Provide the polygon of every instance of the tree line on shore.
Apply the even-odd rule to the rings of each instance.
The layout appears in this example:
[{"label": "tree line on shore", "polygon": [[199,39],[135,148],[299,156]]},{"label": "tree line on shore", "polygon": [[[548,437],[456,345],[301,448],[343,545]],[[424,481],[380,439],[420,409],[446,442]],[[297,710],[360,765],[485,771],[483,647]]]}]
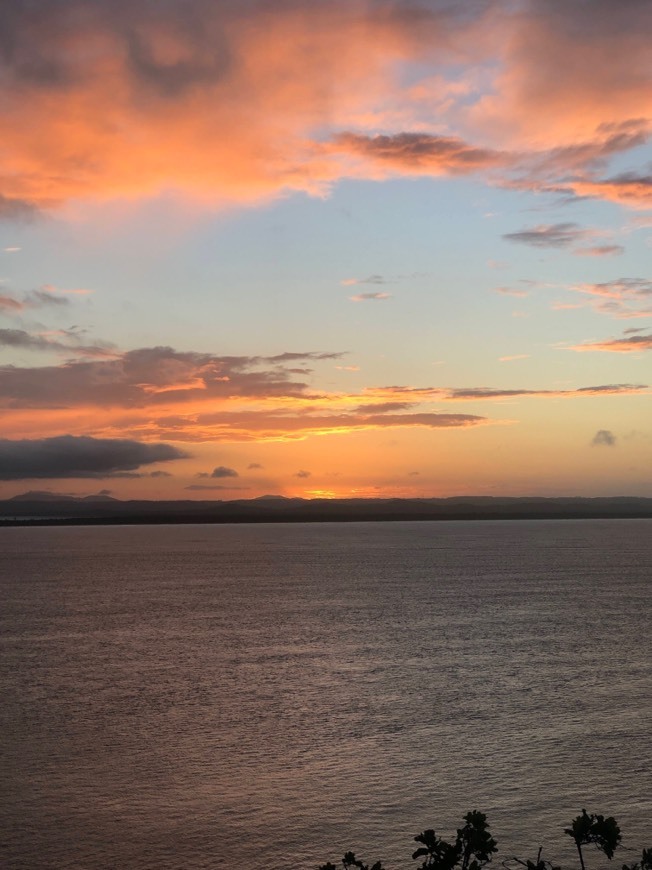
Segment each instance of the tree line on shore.
[{"label": "tree line on shore", "polygon": [[[449,842],[436,835],[433,829],[424,830],[414,838],[419,845],[412,855],[413,860],[422,860],[417,870],[480,870],[491,861],[498,849],[496,840],[490,834],[486,815],[476,810],[466,814],[463,826],[457,830],[454,842]],[[574,841],[578,854],[580,870],[586,870],[584,848],[593,846],[611,860],[618,848],[622,847],[622,837],[620,828],[614,817],[590,813],[584,809],[563,831]],[[561,870],[561,868],[542,858],[542,848],[539,848],[536,860],[530,860],[513,857],[503,860],[502,864],[505,870],[517,870],[520,866],[528,870]],[[345,870],[385,870],[380,860],[370,867],[349,851],[343,857],[341,863]],[[622,864],[622,870],[652,870],[652,848],[643,849],[640,859],[630,864]],[[337,865],[327,862],[318,870],[338,870]]]}]

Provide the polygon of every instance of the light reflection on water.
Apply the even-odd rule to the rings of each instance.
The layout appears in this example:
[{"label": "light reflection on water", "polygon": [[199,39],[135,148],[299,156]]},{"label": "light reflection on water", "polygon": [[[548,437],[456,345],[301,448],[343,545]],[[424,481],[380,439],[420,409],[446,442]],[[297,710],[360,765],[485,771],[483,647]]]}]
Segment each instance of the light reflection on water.
[{"label": "light reflection on water", "polygon": [[649,796],[652,792],[650,579],[652,575],[652,521],[504,522],[0,529],[4,692],[2,748],[8,771],[0,865],[15,868],[311,868],[352,848],[370,860],[409,868],[414,835],[427,826],[450,836],[468,809],[487,811],[502,854],[533,856],[542,841],[550,858],[573,859],[560,828],[582,809],[616,815],[631,846],[652,845]]}]

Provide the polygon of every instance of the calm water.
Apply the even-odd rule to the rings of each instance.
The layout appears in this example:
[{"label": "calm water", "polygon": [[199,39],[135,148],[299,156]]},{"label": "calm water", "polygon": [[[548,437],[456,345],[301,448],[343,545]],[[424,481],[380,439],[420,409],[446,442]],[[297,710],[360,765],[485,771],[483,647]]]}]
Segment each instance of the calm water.
[{"label": "calm water", "polygon": [[370,861],[382,858],[392,868],[411,867],[412,837],[427,826],[449,836],[469,808],[487,812],[502,854],[532,854],[545,842],[549,858],[568,859],[562,826],[583,807],[617,816],[630,846],[652,845],[652,624],[652,521],[596,521],[0,529],[3,676],[2,749],[7,785],[3,790],[1,866],[12,868],[311,868],[352,848]]}]

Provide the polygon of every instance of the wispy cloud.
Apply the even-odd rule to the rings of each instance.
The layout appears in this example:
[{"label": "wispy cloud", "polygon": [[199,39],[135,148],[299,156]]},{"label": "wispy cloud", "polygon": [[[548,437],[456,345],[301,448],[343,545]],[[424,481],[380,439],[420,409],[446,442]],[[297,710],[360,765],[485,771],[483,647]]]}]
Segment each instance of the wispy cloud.
[{"label": "wispy cloud", "polygon": [[437,135],[426,133],[402,132],[392,135],[380,135],[372,136],[348,132],[344,132],[333,137],[332,146],[334,150],[363,157],[385,166],[410,174],[466,174],[502,165],[506,162],[505,155],[491,149],[473,146],[459,137]]},{"label": "wispy cloud", "polygon": [[49,307],[56,308],[63,308],[70,305],[70,300],[65,296],[57,295],[56,288],[51,287],[51,285],[45,285],[42,287],[17,296],[6,292],[0,296],[0,310],[11,313],[17,313],[29,309],[33,309]]},{"label": "wispy cloud", "polygon": [[570,285],[570,289],[586,294],[620,300],[627,300],[652,299],[652,280],[639,278],[621,278],[614,280],[597,283],[583,283]]},{"label": "wispy cloud", "polygon": [[524,298],[529,295],[528,291],[523,289],[502,286],[500,287],[493,288],[495,292],[501,295],[512,297],[520,298]]},{"label": "wispy cloud", "polygon": [[21,329],[0,329],[0,346],[36,351],[52,351],[70,356],[93,357],[107,358],[116,356],[114,349],[108,344],[85,345],[77,342],[74,334],[65,331],[54,333],[64,336],[67,340],[63,341],[46,334],[33,334]]},{"label": "wispy cloud", "polygon": [[505,240],[540,248],[565,248],[570,247],[592,236],[592,231],[581,227],[577,223],[567,222],[552,224],[543,224],[502,235]]},{"label": "wispy cloud", "polygon": [[82,287],[62,288],[52,284],[47,283],[42,285],[40,290],[58,299],[62,298],[59,294],[63,294],[64,297],[69,296],[85,296],[93,294],[95,291],[90,288]]},{"label": "wispy cloud", "polygon": [[607,300],[603,301],[595,301],[592,305],[593,310],[598,313],[607,315],[615,319],[647,319],[652,317],[652,306],[645,308],[633,308],[622,302],[613,300]]},{"label": "wispy cloud", "polygon": [[627,337],[621,338],[608,339],[600,341],[588,341],[578,345],[570,346],[569,349],[578,352],[603,352],[626,353],[632,353],[652,350],[652,335],[630,334]]},{"label": "wispy cloud", "polygon": [[582,256],[596,257],[611,256],[617,256],[622,255],[625,251],[624,246],[613,244],[601,245],[575,248],[573,252],[575,255]]},{"label": "wispy cloud", "polygon": [[365,292],[349,297],[351,301],[355,302],[376,301],[384,301],[391,298],[391,294],[383,292]]},{"label": "wispy cloud", "polygon": [[574,310],[585,308],[586,304],[582,302],[574,303],[556,301],[551,303],[550,308],[555,311]]},{"label": "wispy cloud", "polygon": [[569,309],[590,306],[595,313],[609,316],[615,319],[636,319],[652,317],[652,280],[638,278],[622,278],[605,282],[593,283],[584,283],[568,285],[566,289],[590,298],[586,303],[577,304],[557,302],[551,306],[556,310]]},{"label": "wispy cloud", "polygon": [[629,395],[648,392],[648,385],[624,383],[625,384],[606,384],[570,389],[536,389],[479,387],[457,388],[430,387],[392,386],[368,388],[364,393],[370,400],[383,399],[422,401],[459,401],[500,400],[508,398],[574,398],[603,395]]},{"label": "wispy cloud", "polygon": [[19,314],[24,308],[24,304],[10,295],[6,295],[0,294],[0,310],[6,314]]}]

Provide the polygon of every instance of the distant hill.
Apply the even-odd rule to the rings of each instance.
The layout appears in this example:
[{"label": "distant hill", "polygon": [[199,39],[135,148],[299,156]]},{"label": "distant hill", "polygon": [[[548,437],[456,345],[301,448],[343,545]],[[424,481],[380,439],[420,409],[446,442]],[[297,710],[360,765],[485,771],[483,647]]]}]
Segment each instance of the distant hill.
[{"label": "distant hill", "polygon": [[47,491],[33,490],[12,497],[6,501],[13,504],[17,502],[50,502],[58,503],[63,502],[67,503],[94,502],[117,502],[118,500],[106,494],[93,494],[81,497]]},{"label": "distant hill", "polygon": [[78,501],[77,497],[46,491],[32,490],[15,496],[6,501],[10,503],[23,502],[65,502]]}]

